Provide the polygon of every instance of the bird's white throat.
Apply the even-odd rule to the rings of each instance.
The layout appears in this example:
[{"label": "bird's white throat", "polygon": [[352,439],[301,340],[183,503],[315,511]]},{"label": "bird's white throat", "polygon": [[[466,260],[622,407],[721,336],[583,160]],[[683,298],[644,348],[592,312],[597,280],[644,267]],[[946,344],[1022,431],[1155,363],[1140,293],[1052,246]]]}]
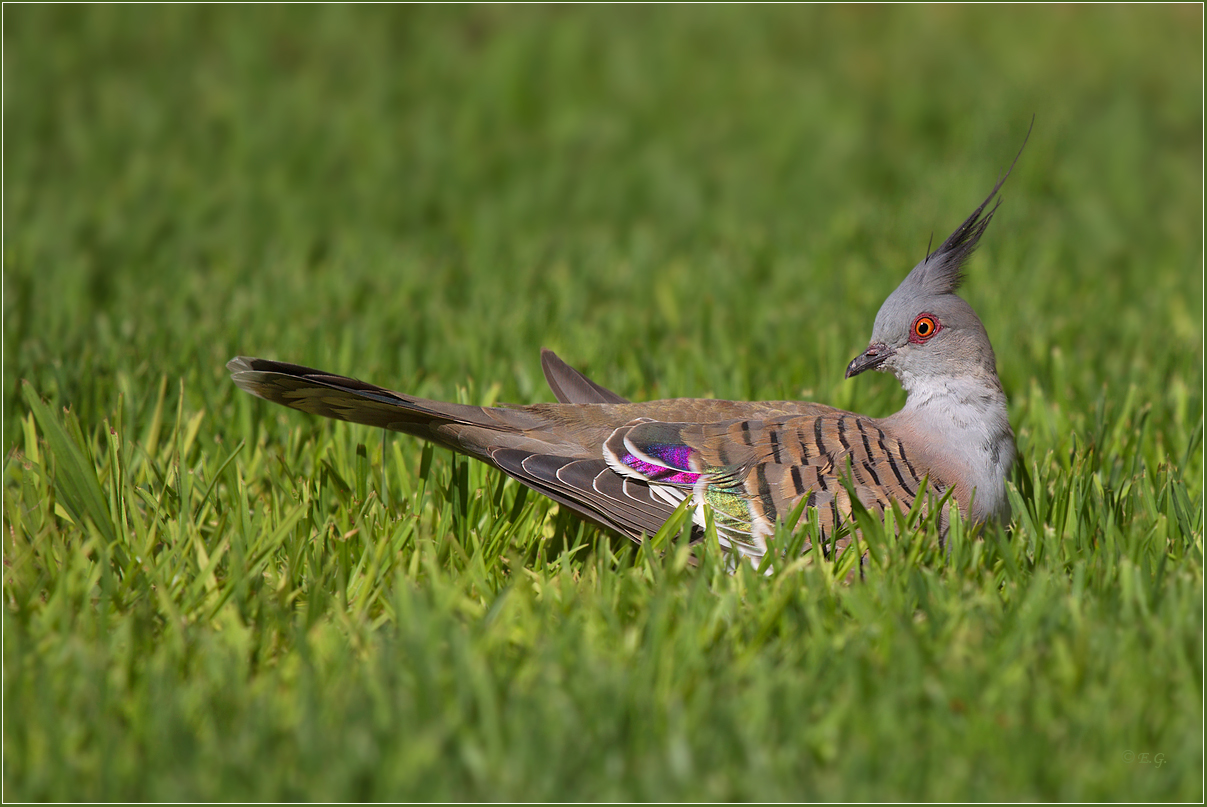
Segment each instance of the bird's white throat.
[{"label": "bird's white throat", "polygon": [[908,444],[926,454],[937,472],[947,480],[964,479],[969,493],[975,489],[971,515],[976,519],[1008,519],[1010,510],[1005,485],[1015,454],[1013,435],[1008,419],[1005,394],[996,378],[982,375],[945,376],[908,376],[899,377],[907,392],[907,400],[903,410],[884,420],[885,425],[907,437]]}]

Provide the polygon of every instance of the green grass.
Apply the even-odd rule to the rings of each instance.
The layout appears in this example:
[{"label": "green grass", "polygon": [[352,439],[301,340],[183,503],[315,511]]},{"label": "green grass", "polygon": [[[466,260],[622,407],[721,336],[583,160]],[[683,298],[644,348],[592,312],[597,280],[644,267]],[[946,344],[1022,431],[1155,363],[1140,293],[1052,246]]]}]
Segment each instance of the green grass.
[{"label": "green grass", "polygon": [[[4,10],[4,797],[8,800],[801,800],[1200,800],[1203,796],[1202,8],[1198,6],[964,7],[300,7],[7,5]],[[627,397],[809,398],[880,417],[904,398],[891,376],[842,380],[844,365],[865,346],[877,307],[926,249],[972,212],[1017,150],[1033,114],[1036,126],[963,290],[993,338],[1020,450],[1011,530],[936,546],[934,529],[868,530],[873,568],[862,583],[819,561],[729,575],[714,546],[695,564],[664,535],[640,549],[583,524],[485,467],[415,442],[270,406],[236,390],[222,365],[237,353],[310,364],[430,397],[476,402],[546,400],[537,354],[546,345]]]}]

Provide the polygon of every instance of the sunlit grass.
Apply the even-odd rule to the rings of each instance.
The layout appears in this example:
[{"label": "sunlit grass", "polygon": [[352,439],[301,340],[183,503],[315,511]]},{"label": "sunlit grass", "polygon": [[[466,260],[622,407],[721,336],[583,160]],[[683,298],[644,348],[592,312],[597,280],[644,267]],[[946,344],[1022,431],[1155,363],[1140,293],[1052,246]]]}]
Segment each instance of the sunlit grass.
[{"label": "sunlit grass", "polygon": [[[7,800],[1196,800],[1202,798],[1202,609],[1201,10],[1192,7],[820,8],[255,7],[5,6],[4,793]],[[934,526],[902,512],[860,536],[869,560],[795,557],[810,529],[781,530],[766,568],[732,567],[713,543],[683,548],[676,522],[641,546],[596,530],[485,466],[402,437],[307,417],[239,393],[222,368],[238,353],[302,362],[431,397],[477,403],[546,400],[537,351],[547,345],[626,397],[810,398],[881,417],[904,398],[888,376],[842,381],[842,368],[866,343],[877,307],[926,248],[970,213],[1014,154],[1033,113],[1037,125],[963,290],[992,335],[1020,449],[1007,532],[954,529],[941,547]]]}]

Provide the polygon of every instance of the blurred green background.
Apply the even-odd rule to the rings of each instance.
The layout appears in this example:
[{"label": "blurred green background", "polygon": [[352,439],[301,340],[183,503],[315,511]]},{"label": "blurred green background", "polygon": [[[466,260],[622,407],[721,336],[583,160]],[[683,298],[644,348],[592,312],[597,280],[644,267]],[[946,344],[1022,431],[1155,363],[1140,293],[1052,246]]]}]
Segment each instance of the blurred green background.
[{"label": "blurred green background", "polygon": [[[409,386],[426,379],[446,394],[465,379],[501,383],[506,400],[543,397],[534,350],[546,344],[633,396],[815,396],[853,406],[895,386],[891,379],[845,385],[837,368],[864,346],[879,302],[922,255],[931,234],[941,239],[977,205],[1019,148],[1033,114],[1037,125],[965,291],[994,338],[1007,389],[1018,393],[1057,347],[1070,365],[1070,382],[1091,394],[1123,385],[1142,367],[1148,379],[1199,386],[1197,378],[1172,378],[1174,361],[1201,354],[1201,90],[1197,7],[508,7],[50,7],[7,9],[5,153],[5,364],[9,380],[28,376],[42,393],[96,415],[107,408],[82,380],[118,373],[135,385],[184,376],[194,391],[220,382],[224,360],[237,353],[273,356]],[[12,382],[6,384],[7,427],[19,411]]]},{"label": "blurred green background", "polygon": [[[218,463],[240,439],[270,452],[291,440],[350,443],[376,437],[251,403],[230,384],[223,364],[240,353],[308,364],[432,398],[526,402],[552,399],[540,376],[538,350],[545,345],[626,397],[808,398],[882,417],[905,399],[891,376],[842,380],[844,365],[866,345],[877,308],[908,270],[981,202],[1035,125],[961,292],[981,316],[994,343],[1024,463],[1074,469],[1088,455],[1110,472],[1103,431],[1130,434],[1151,475],[1163,467],[1199,503],[1202,493],[1202,5],[1036,6],[444,6],[8,5],[4,6],[4,417],[7,490],[18,490],[26,404],[20,381],[76,417],[101,464],[106,420],[145,434],[166,378],[170,411],[199,416],[196,444]],[[706,775],[650,739],[651,771],[608,774],[582,756],[549,757],[549,779],[507,778],[509,746],[489,752],[468,785],[342,780],[290,791],[285,762],[261,789],[225,774],[241,752],[180,734],[149,742],[134,716],[71,728],[83,766],[29,746],[32,726],[57,719],[79,695],[5,718],[6,798],[96,798],[676,798],[1201,798],[1201,748],[1162,748],[1177,764],[1140,773],[1082,743],[1101,728],[1059,714],[1037,735],[1016,727],[1000,741],[1026,759],[997,768],[978,786],[975,765],[942,754],[882,768],[875,753],[938,730],[910,720],[875,722],[883,745],[860,734],[858,709],[828,724],[822,703],[808,719],[830,727],[807,773],[787,774],[744,746]],[[6,578],[6,671],[68,653],[72,631],[13,604],[55,601],[57,560]],[[1201,703],[1179,707],[1153,738],[1187,738],[1201,725]],[[240,674],[162,663],[221,692],[240,691]],[[319,703],[331,682],[288,672],[281,693]],[[1202,606],[1170,641],[1201,657]],[[293,671],[304,641],[288,637],[268,658]],[[11,673],[6,705],[33,697],[38,682]],[[1120,681],[1150,686],[1141,651]],[[345,671],[369,688],[386,667],[359,673],[354,655]],[[292,761],[336,758],[340,748],[317,745]],[[270,698],[277,679],[257,671],[254,698]],[[199,695],[176,728],[216,706]],[[461,621],[434,604],[434,634]],[[851,605],[843,617],[866,628],[876,617]],[[1201,524],[1191,578],[1201,597]],[[419,462],[419,445],[398,440],[407,466]],[[307,477],[322,448],[288,472]],[[706,726],[690,742],[713,743],[720,726]],[[1128,714],[1141,714],[1155,693],[1139,693]],[[161,614],[145,646],[160,652]],[[211,641],[201,620],[187,641]],[[9,524],[6,555],[23,539]],[[570,666],[546,680],[586,675]],[[117,754],[111,769],[88,754]],[[741,783],[743,767],[768,777]],[[126,749],[123,730],[143,738]]]}]

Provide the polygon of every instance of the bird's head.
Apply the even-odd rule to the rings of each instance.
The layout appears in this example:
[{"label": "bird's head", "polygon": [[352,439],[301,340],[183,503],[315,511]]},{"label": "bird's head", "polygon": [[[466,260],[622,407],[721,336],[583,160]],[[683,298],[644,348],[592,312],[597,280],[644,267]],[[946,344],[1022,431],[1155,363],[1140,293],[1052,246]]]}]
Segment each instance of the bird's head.
[{"label": "bird's head", "polygon": [[907,389],[930,378],[947,378],[995,370],[995,359],[985,329],[970,305],[954,292],[962,279],[961,267],[992,217],[993,209],[981,218],[983,206],[941,246],[919,263],[882,305],[876,317],[869,347],[849,364],[845,376],[849,378],[868,370],[891,371]]},{"label": "bird's head", "polygon": [[963,279],[963,266],[976,247],[1000,203],[988,207],[1013,168],[1013,163],[980,206],[935,250],[927,254],[883,303],[876,317],[869,347],[847,365],[846,377],[850,378],[868,370],[891,371],[908,391],[922,385],[961,376],[989,373],[996,378],[995,357],[984,327],[970,305],[955,293]]}]

